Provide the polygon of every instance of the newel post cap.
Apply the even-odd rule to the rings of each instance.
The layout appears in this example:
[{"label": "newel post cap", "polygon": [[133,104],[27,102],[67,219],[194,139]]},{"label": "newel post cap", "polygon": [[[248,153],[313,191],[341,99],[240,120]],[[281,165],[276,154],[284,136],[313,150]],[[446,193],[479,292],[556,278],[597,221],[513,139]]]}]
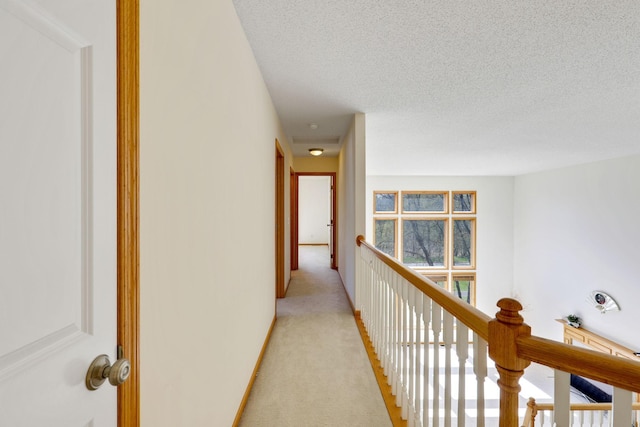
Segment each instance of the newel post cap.
[{"label": "newel post cap", "polygon": [[504,298],[498,301],[497,306],[501,309],[496,313],[496,317],[500,322],[513,325],[522,325],[524,321],[523,317],[519,313],[523,308],[520,302],[514,299],[510,298]]},{"label": "newel post cap", "polygon": [[527,360],[518,358],[516,339],[521,336],[531,336],[531,327],[523,322],[525,321],[518,311],[523,309],[522,305],[516,300],[509,298],[503,298],[496,304],[501,310],[496,313],[496,317],[489,322],[489,355],[495,361],[498,366],[511,371],[522,371],[531,363]]}]

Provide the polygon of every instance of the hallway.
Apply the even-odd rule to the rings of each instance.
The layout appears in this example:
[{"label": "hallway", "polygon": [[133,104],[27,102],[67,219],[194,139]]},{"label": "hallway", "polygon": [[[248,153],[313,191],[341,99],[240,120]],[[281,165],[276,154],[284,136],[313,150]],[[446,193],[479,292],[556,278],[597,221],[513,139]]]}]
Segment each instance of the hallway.
[{"label": "hallway", "polygon": [[381,427],[392,426],[355,323],[349,303],[338,273],[330,268],[328,247],[324,246],[300,246],[299,257],[299,271],[292,271],[292,278],[286,297],[277,302],[277,321],[240,423],[241,427],[295,427]]}]

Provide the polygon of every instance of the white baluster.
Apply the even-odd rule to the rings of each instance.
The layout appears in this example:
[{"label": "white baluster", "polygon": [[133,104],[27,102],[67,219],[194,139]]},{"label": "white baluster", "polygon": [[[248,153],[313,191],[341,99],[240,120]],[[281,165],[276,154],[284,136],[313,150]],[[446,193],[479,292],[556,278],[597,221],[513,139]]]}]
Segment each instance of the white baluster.
[{"label": "white baluster", "polygon": [[452,374],[451,373],[452,369],[451,358],[451,349],[453,342],[453,337],[454,333],[453,328],[453,317],[446,309],[443,314],[443,335],[445,347],[445,379],[444,406],[445,414],[444,412],[445,427],[450,427],[451,425],[452,402],[451,387]]},{"label": "white baluster", "polygon": [[381,274],[382,280],[380,307],[381,325],[380,336],[380,350],[378,355],[384,375],[388,375],[387,371],[388,349],[387,345],[388,343],[388,298],[389,276],[389,267],[383,264],[383,270]]},{"label": "white baluster", "polygon": [[363,250],[361,246],[356,245],[356,252],[357,250],[356,259],[356,273],[355,278],[356,276],[355,287],[355,306],[356,310],[360,310],[361,286],[361,282],[363,278],[362,261],[362,254]]},{"label": "white baluster", "polygon": [[382,261],[378,260],[378,278],[376,288],[375,313],[376,325],[375,329],[376,331],[376,349],[379,354],[382,346],[382,328],[383,324],[382,307],[382,298],[384,286],[384,273],[386,266]]},{"label": "white baluster", "polygon": [[399,392],[397,398],[397,404],[401,409],[401,417],[406,420],[407,415],[406,408],[406,380],[407,376],[406,369],[406,344],[407,340],[406,319],[406,281],[402,279],[399,283],[400,287],[400,323],[399,338],[400,342],[399,353]]},{"label": "white baluster", "polygon": [[397,292],[396,296],[397,300],[397,308],[396,353],[396,386],[397,390],[396,399],[396,405],[400,408],[402,405],[402,369],[403,365],[402,356],[403,355],[402,346],[403,312],[404,314],[403,306],[404,302],[402,296],[402,279],[397,279]]},{"label": "white baluster", "polygon": [[384,286],[384,276],[386,268],[386,265],[380,261],[378,261],[378,279],[376,289],[375,317],[376,319],[376,342],[375,346],[377,354],[381,355],[382,343],[383,321],[382,308],[383,310],[383,302],[382,302]]},{"label": "white baluster", "polygon": [[408,399],[408,427],[414,427],[415,425],[414,409],[415,383],[415,331],[415,294],[416,288],[409,283],[408,288],[407,303],[408,301],[408,340],[407,344],[409,356],[408,363],[408,375],[407,379]]},{"label": "white baluster", "polygon": [[392,343],[391,356],[391,364],[392,366],[390,379],[392,388],[392,394],[397,397],[398,395],[398,374],[399,370],[398,359],[399,344],[398,333],[399,304],[398,293],[398,276],[394,276],[391,283],[391,288],[393,297],[392,306],[392,327],[391,332],[392,336],[391,339]]},{"label": "white baluster", "polygon": [[430,360],[430,339],[431,299],[424,294],[423,299],[424,327],[424,345],[423,368],[423,421],[422,423],[424,427],[429,427],[429,420],[430,408],[429,401],[430,395],[429,391],[430,379],[430,369],[431,365]]},{"label": "white baluster", "polygon": [[630,391],[615,387],[613,391],[613,407],[612,411],[613,427],[626,427],[631,426],[632,418],[632,396],[634,394]]},{"label": "white baluster", "polygon": [[[361,306],[361,317],[364,324],[368,329],[369,309],[370,288],[372,283],[372,265],[373,261],[371,260],[370,256],[366,256],[366,281],[364,285],[362,290],[363,296]],[[368,253],[364,255],[369,255]]]},{"label": "white baluster", "polygon": [[484,427],[485,423],[485,401],[484,390],[485,380],[488,374],[487,351],[487,342],[474,333],[473,335],[474,363],[474,373],[476,377],[477,389],[476,410],[477,408],[477,427]]},{"label": "white baluster", "polygon": [[402,347],[403,351],[402,362],[403,360],[402,379],[403,385],[402,414],[402,418],[406,420],[408,419],[409,407],[408,408],[409,400],[409,367],[410,363],[409,356],[409,319],[410,315],[409,298],[409,289],[411,285],[406,281],[402,279],[403,311],[403,345]]},{"label": "white baluster", "polygon": [[423,372],[421,367],[422,355],[422,350],[424,346],[424,341],[422,332],[424,328],[423,304],[424,296],[421,291],[417,291],[415,302],[417,323],[416,328],[417,332],[416,343],[416,361],[415,365],[416,387],[414,407],[416,415],[415,426],[422,427],[422,422],[420,416],[423,410],[423,392],[422,382],[424,381],[423,376]]},{"label": "white baluster", "polygon": [[386,302],[385,295],[386,294],[388,267],[381,262],[380,281],[378,303],[378,315],[379,319],[378,326],[378,334],[379,356],[384,360],[385,346],[386,313],[385,312],[386,308],[385,303]]},{"label": "white baluster", "polygon": [[568,426],[570,421],[570,374],[559,370],[554,370],[555,373],[554,378],[554,416],[553,421],[559,426]]},{"label": "white baluster", "polygon": [[458,395],[457,399],[458,403],[457,413],[458,417],[458,427],[465,427],[465,418],[466,386],[465,379],[466,370],[465,366],[468,355],[469,344],[468,339],[469,331],[467,326],[457,319],[456,324],[456,352],[458,359],[458,376],[459,380]]},{"label": "white baluster", "polygon": [[432,302],[432,327],[434,339],[433,351],[434,357],[433,370],[433,390],[434,394],[433,401],[433,419],[432,426],[437,427],[440,425],[439,416],[440,408],[440,335],[442,327],[442,308],[434,302]]},{"label": "white baluster", "polygon": [[545,425],[546,419],[546,411],[539,411],[536,418],[541,423],[539,424],[541,427]]},{"label": "white baluster", "polygon": [[368,330],[369,337],[374,347],[375,347],[376,343],[375,331],[376,325],[376,299],[377,287],[379,279],[378,273],[379,263],[378,259],[373,259],[372,278],[370,298],[369,305],[370,303],[370,317],[367,330]]}]

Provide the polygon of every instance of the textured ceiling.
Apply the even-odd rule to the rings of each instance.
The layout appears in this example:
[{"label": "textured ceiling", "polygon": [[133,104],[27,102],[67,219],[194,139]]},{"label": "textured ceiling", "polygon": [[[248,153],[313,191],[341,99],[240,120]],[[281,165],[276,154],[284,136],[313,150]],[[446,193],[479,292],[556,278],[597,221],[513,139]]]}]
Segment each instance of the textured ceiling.
[{"label": "textured ceiling", "polygon": [[[335,140],[346,133],[354,112],[366,113],[367,174],[380,175],[514,175],[640,153],[640,1],[574,0],[507,1],[471,0],[234,0],[235,6],[284,127],[292,142],[308,139]],[[296,155],[307,155],[305,143],[293,144]],[[309,129],[312,122],[319,126],[316,130]]]}]

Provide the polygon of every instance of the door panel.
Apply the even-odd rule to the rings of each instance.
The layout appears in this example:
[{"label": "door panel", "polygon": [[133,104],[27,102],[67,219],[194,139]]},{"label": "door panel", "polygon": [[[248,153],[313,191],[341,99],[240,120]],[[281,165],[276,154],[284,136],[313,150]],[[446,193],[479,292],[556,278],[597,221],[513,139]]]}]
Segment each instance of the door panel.
[{"label": "door panel", "polygon": [[105,353],[115,360],[116,322],[115,140],[115,3],[108,1],[54,0],[40,3],[14,0],[0,0],[0,155],[0,193],[3,199],[0,209],[0,403],[0,421],[7,426],[116,426],[115,389],[107,384],[97,391],[89,393],[84,384],[84,375],[94,356]]}]

